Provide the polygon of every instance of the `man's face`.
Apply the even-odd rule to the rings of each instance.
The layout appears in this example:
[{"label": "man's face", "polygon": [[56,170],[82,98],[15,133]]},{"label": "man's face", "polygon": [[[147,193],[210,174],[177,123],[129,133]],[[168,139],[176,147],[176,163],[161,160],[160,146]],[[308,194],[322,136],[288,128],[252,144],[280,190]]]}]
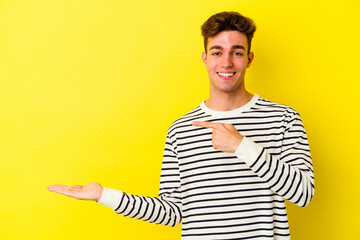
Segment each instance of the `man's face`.
[{"label": "man's face", "polygon": [[244,78],[246,70],[250,65],[254,56],[252,52],[248,54],[248,43],[246,35],[238,31],[224,31],[208,39],[207,52],[202,54],[202,59],[207,69],[210,82],[210,90],[212,94],[223,93],[234,93],[245,89],[244,82]]}]

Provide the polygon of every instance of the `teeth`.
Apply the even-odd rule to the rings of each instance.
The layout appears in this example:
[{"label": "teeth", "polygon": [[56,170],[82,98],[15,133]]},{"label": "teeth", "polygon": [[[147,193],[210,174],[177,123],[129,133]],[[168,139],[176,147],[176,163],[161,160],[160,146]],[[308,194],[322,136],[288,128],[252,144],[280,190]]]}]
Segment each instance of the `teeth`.
[{"label": "teeth", "polygon": [[218,75],[225,77],[229,77],[234,75],[236,73],[218,73]]}]

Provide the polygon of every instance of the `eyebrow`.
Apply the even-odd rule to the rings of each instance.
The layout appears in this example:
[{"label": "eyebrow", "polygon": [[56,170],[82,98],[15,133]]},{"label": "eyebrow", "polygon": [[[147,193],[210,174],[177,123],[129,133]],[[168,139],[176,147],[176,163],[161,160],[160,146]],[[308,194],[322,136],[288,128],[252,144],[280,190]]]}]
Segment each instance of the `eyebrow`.
[{"label": "eyebrow", "polygon": [[[246,50],[244,46],[240,45],[235,45],[230,48],[235,49],[241,49]],[[219,45],[216,45],[212,46],[209,50],[209,51],[213,49],[218,49],[222,50],[223,48],[223,47]]]}]

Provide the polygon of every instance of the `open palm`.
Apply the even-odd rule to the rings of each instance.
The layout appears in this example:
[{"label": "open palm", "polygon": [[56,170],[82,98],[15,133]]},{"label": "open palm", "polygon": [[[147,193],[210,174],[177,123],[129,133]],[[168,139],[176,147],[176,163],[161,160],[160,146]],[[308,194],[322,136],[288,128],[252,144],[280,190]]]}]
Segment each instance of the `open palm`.
[{"label": "open palm", "polygon": [[83,200],[92,200],[99,201],[103,191],[103,188],[99,183],[93,182],[86,185],[87,186],[78,185],[72,186],[74,187],[63,185],[58,184],[56,185],[52,185],[48,186],[48,190],[54,192],[66,195],[67,196]]}]

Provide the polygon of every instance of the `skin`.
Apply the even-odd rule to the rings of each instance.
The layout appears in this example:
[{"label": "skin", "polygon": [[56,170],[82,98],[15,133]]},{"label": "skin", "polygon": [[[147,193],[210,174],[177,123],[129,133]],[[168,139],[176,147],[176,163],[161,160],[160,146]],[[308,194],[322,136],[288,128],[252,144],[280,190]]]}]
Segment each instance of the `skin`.
[{"label": "skin", "polygon": [[[207,70],[210,83],[210,94],[209,99],[205,102],[208,107],[214,110],[221,111],[226,111],[238,108],[247,103],[252,97],[250,93],[246,91],[244,81],[246,70],[251,64],[254,58],[254,54],[251,51],[247,56],[248,48],[247,38],[246,35],[237,31],[224,31],[208,39],[207,53],[203,52],[202,55],[202,59]],[[221,73],[236,73],[231,77],[223,77],[218,74]]]},{"label": "skin", "polygon": [[[248,53],[248,44],[246,35],[237,31],[224,31],[208,39],[207,53],[202,52],[202,59],[207,70],[210,82],[210,98],[204,103],[211,109],[221,111],[227,111],[239,108],[249,102],[253,96],[246,90],[244,81],[246,70],[251,64],[254,58],[253,52]],[[213,147],[219,151],[234,153],[244,137],[235,129],[234,125],[221,123],[205,122],[194,121],[193,126],[209,128],[213,129],[212,139]],[[221,73],[236,73],[230,77],[220,76]]]},{"label": "skin", "polygon": [[72,186],[74,187],[59,184],[53,185],[48,186],[48,190],[52,192],[58,193],[74,198],[82,200],[86,200],[99,201],[101,197],[103,191],[103,187],[98,183],[93,182],[86,185],[87,186],[77,185]]},{"label": "skin", "polygon": [[212,136],[212,140],[213,148],[217,150],[225,152],[234,153],[241,142],[243,138],[243,137],[236,129],[233,125],[229,124],[211,122],[207,122],[195,121],[191,124],[194,126],[209,128],[213,128]]},{"label": "skin", "polygon": [[[210,82],[210,94],[209,99],[204,103],[211,109],[221,111],[229,111],[240,107],[249,102],[252,96],[245,88],[244,81],[246,70],[251,64],[255,56],[251,51],[248,55],[248,44],[246,35],[237,31],[224,31],[208,39],[207,53],[202,52],[202,59],[207,70]],[[220,151],[234,153],[244,137],[235,129],[234,125],[221,123],[193,121],[192,126],[209,128],[213,129],[212,138],[213,147]],[[77,199],[99,201],[103,191],[103,187],[98,183],[90,183],[85,186],[77,185],[72,187],[64,185],[52,185],[48,186],[48,190],[54,192],[62,194]],[[219,74],[229,74],[234,73],[232,76],[222,76]]]}]

